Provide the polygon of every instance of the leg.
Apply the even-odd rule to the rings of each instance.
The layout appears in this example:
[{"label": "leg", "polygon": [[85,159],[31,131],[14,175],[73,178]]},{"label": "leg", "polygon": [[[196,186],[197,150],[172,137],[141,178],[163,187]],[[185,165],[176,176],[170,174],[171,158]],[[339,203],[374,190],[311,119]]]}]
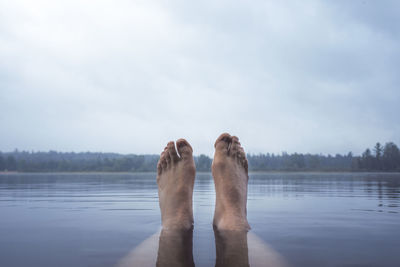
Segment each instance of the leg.
[{"label": "leg", "polygon": [[214,228],[215,239],[216,249],[216,267],[249,267],[248,247],[247,238],[247,231],[236,231],[224,230],[220,231]]},{"label": "leg", "polygon": [[171,230],[167,230],[163,229],[160,236],[158,253],[156,267],[167,267],[171,266],[182,267],[195,267],[193,259],[192,249],[193,229],[185,230],[179,230],[175,229]]},{"label": "leg", "polygon": [[169,142],[162,153],[157,167],[158,169],[157,181],[162,224],[162,230],[160,235],[157,262],[156,266],[194,266],[192,251],[193,221],[192,200],[195,173],[195,167],[190,144],[185,139],[181,139],[176,142],[177,149],[176,151],[174,142]]}]

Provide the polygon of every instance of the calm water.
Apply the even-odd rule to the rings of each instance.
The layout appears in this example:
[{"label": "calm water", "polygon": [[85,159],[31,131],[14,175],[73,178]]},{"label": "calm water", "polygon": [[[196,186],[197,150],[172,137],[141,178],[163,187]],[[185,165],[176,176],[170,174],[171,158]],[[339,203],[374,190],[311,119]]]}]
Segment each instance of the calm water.
[{"label": "calm water", "polygon": [[[112,266],[136,246],[159,229],[160,221],[155,173],[139,174],[24,174],[0,175],[0,266]],[[258,173],[250,175],[248,207],[248,216],[253,232],[277,251],[293,266],[400,266],[400,174],[308,174]],[[210,174],[197,174],[194,201],[195,226],[193,250],[196,266],[214,266],[215,256],[214,234],[211,225],[213,215],[215,192]]]}]

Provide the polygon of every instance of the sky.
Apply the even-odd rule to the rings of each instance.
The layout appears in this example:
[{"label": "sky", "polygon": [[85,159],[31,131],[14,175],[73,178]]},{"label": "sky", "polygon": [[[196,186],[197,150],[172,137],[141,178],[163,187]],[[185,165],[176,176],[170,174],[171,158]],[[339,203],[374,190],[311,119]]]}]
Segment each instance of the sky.
[{"label": "sky", "polygon": [[145,0],[141,1],[31,0],[0,0],[0,150],[59,151],[80,151],[159,154],[168,141],[186,138],[192,145],[195,154],[213,155],[213,143],[220,133],[227,132],[239,137],[247,153],[303,153],[342,154],[352,151],[357,154],[379,142],[392,141],[400,145],[400,1],[346,0],[264,1],[184,1],[177,0],[159,1]]}]

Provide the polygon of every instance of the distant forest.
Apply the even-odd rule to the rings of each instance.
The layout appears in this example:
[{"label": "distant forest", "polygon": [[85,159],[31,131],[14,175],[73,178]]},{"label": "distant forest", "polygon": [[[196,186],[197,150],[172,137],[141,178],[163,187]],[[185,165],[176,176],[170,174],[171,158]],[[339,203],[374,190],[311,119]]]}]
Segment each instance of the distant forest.
[{"label": "distant forest", "polygon": [[[13,152],[0,152],[0,171],[37,172],[148,172],[155,171],[159,156],[157,155],[137,155],[133,154],[125,155],[113,153],[96,153],[88,152],[78,153],[70,152],[70,153],[51,151],[47,152],[31,152],[14,150]],[[378,142],[372,150],[368,148],[361,156],[355,156],[350,152],[344,155],[298,154],[300,153],[289,154],[284,152],[280,154],[269,154],[247,155],[250,171],[400,171],[400,151],[396,144],[389,142],[383,146]],[[196,167],[198,171],[210,171],[211,167],[212,159],[205,155],[195,156]]]}]

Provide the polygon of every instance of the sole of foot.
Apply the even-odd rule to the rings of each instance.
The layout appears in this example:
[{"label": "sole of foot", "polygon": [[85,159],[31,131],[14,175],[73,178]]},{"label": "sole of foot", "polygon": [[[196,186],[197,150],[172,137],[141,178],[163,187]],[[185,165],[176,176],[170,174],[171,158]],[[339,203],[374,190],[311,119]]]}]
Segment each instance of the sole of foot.
[{"label": "sole of foot", "polygon": [[169,142],[161,154],[157,167],[157,178],[159,201],[161,213],[162,224],[163,230],[188,230],[193,228],[193,217],[192,204],[193,190],[195,175],[195,165],[192,154],[193,152],[192,148],[188,142],[184,139],[180,139],[176,141],[176,147],[173,141]]},{"label": "sole of foot", "polygon": [[219,136],[215,143],[215,152],[212,167],[212,172],[214,180],[216,193],[216,203],[213,224],[216,229],[220,231],[225,230],[231,230],[248,231],[250,227],[247,220],[247,189],[249,176],[248,175],[248,164],[244,150],[241,145],[238,137],[225,133]]}]

